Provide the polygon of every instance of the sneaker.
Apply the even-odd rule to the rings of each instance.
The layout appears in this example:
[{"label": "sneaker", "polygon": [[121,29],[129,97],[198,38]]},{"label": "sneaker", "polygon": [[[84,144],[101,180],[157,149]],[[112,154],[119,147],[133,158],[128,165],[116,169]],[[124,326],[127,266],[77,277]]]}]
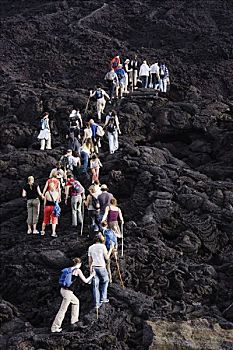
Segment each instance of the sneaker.
[{"label": "sneaker", "polygon": [[51,236],[51,237],[56,238],[58,237],[56,233],[53,233]]},{"label": "sneaker", "polygon": [[39,231],[37,230],[33,230],[33,234],[39,234]]},{"label": "sneaker", "polygon": [[103,303],[109,303],[109,299],[104,299],[100,301],[101,305]]},{"label": "sneaker", "polygon": [[40,233],[42,237],[43,236],[45,235],[45,231],[41,231]]},{"label": "sneaker", "polygon": [[27,234],[31,234],[32,232],[32,230],[30,229],[28,229]]},{"label": "sneaker", "polygon": [[62,328],[54,328],[56,329],[51,329],[51,332],[54,333],[60,333],[62,330]]}]

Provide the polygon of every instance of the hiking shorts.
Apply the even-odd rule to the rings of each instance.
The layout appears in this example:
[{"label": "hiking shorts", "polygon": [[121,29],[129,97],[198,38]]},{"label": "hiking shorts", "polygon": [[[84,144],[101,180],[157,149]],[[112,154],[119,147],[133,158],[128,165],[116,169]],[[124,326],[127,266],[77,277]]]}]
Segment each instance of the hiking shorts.
[{"label": "hiking shorts", "polygon": [[58,223],[58,219],[57,218],[53,213],[54,206],[45,206],[44,211],[44,216],[43,223],[47,225],[51,223],[53,224],[57,224]]}]

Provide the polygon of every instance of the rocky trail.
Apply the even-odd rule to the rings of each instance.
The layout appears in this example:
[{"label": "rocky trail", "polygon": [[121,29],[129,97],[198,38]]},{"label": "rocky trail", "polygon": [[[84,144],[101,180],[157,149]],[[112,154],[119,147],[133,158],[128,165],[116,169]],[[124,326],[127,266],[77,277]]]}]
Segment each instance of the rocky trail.
[{"label": "rocky trail", "polygon": [[[1,18],[0,49],[0,170],[1,174],[0,185],[0,295],[0,349],[9,350],[131,349],[140,350],[200,349],[223,350],[232,349],[233,343],[233,108],[232,82],[233,64],[232,28],[233,6],[229,1],[146,1],[80,1],[76,0],[56,1],[2,1],[0,9]],[[116,49],[124,58],[138,52],[139,57],[152,62],[156,57],[165,59],[171,72],[171,89],[167,96],[156,96],[152,91],[140,89],[113,105],[118,113],[122,132],[119,151],[113,155],[108,154],[107,140],[105,140],[100,158],[104,165],[101,174],[101,182],[109,185],[111,191],[119,200],[125,219],[124,257],[119,260],[126,289],[121,288],[115,261],[112,261],[113,283],[109,288],[110,303],[101,308],[98,321],[93,310],[90,286],[81,284],[77,292],[81,305],[80,319],[84,322],[77,332],[70,332],[67,314],[61,334],[50,334],[50,326],[60,304],[58,280],[60,269],[69,264],[72,257],[79,256],[83,258],[83,271],[87,276],[87,249],[91,242],[85,225],[83,237],[78,236],[71,226],[70,210],[63,205],[57,239],[26,235],[26,208],[24,200],[20,198],[20,190],[27,176],[34,175],[42,186],[66,146],[65,131],[68,112],[74,105],[84,111],[88,96],[88,88],[103,79],[109,60]],[[49,111],[53,124],[52,151],[40,152],[37,139],[39,115],[45,111]],[[92,100],[86,117],[95,115],[95,105]]]}]

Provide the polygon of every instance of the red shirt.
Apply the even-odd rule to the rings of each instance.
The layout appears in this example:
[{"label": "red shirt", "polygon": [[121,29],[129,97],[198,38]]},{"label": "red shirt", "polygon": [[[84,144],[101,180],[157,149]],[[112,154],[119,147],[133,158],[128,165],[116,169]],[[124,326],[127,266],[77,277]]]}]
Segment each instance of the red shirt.
[{"label": "red shirt", "polygon": [[47,190],[49,191],[51,190],[50,185],[52,183],[54,183],[55,189],[59,190],[57,189],[59,189],[60,181],[56,178],[50,178],[52,179],[48,179],[47,182],[48,185]]},{"label": "red shirt", "polygon": [[114,57],[111,61],[111,67],[114,68],[115,72],[120,64],[120,58],[118,57]]}]

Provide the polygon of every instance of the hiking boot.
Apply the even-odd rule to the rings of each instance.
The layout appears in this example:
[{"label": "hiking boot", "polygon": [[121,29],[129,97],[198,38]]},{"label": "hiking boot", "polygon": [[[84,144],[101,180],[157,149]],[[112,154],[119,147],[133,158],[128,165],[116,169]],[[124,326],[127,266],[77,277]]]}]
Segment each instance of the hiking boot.
[{"label": "hiking boot", "polygon": [[104,299],[100,301],[101,305],[103,303],[109,303],[109,299]]},{"label": "hiking boot", "polygon": [[51,236],[51,237],[56,238],[58,237],[56,233],[53,233]]},{"label": "hiking boot", "polygon": [[55,328],[50,330],[52,331],[50,332],[55,333],[60,333],[62,330],[62,328]]}]

